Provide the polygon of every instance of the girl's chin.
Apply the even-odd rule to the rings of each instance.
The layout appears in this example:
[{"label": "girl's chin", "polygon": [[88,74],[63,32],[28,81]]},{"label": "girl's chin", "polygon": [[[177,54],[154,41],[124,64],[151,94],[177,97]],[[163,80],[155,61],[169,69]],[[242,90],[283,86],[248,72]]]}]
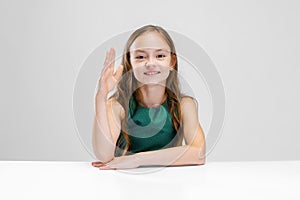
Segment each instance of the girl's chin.
[{"label": "girl's chin", "polygon": [[139,83],[140,86],[145,85],[161,85],[165,86],[166,80],[140,80]]}]

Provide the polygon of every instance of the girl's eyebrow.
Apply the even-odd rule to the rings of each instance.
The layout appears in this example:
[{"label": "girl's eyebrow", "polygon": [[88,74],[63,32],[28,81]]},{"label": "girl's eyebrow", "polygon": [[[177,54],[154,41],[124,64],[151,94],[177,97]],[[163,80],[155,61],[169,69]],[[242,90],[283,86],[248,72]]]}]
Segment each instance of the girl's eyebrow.
[{"label": "girl's eyebrow", "polygon": [[[148,52],[146,51],[141,49],[137,49],[132,52]],[[168,50],[164,49],[156,49],[155,52],[160,51],[167,51],[168,53]]]}]

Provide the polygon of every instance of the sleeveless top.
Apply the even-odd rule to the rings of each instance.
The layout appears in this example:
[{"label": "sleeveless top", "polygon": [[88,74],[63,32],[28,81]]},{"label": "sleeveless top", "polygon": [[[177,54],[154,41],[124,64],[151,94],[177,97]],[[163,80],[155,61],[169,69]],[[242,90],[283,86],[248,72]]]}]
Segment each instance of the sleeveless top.
[{"label": "sleeveless top", "polygon": [[[129,102],[128,118],[127,125],[127,130],[131,145],[131,147],[125,155],[129,155],[140,152],[147,151],[157,150],[172,147],[176,142],[177,137],[176,131],[172,123],[172,119],[171,115],[169,111],[170,106],[166,99],[159,107],[151,108],[144,107],[138,103],[136,99],[133,94]],[[124,149],[125,149],[126,141],[121,130],[117,143],[115,152],[115,156],[121,156]],[[177,110],[175,112],[177,115]]]}]

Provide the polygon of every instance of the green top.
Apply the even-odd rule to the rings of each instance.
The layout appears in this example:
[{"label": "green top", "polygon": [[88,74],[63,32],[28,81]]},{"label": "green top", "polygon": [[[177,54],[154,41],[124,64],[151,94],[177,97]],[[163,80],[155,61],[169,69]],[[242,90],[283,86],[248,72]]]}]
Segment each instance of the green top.
[{"label": "green top", "polygon": [[[159,107],[151,108],[144,107],[138,103],[134,97],[131,97],[129,104],[129,109],[127,125],[128,134],[130,139],[131,145],[131,149],[129,149],[126,155],[132,154],[145,151],[157,150],[166,148],[174,146],[176,138],[176,131],[172,123],[172,118],[169,112],[169,105],[166,99]],[[118,139],[117,146],[122,149],[121,151],[125,148],[126,142],[121,131],[120,135]],[[120,156],[122,152],[116,148],[115,156]]]}]

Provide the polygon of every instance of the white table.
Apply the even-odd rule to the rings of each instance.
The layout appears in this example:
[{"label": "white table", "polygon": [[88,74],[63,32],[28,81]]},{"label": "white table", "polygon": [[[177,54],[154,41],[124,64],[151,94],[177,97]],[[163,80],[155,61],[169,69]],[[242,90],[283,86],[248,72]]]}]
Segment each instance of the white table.
[{"label": "white table", "polygon": [[200,166],[163,167],[149,167],[127,170],[100,170],[91,166],[89,162],[60,162],[38,161],[0,161],[0,199],[6,200],[15,199],[49,199],[53,200],[62,199],[66,200],[73,199],[82,199],[86,200],[95,199],[149,200],[162,199],[180,199],[218,199],[231,200],[236,199],[240,200],[275,199],[300,199],[300,161],[289,161],[279,162],[275,161],[263,162],[208,162],[204,165]]}]

